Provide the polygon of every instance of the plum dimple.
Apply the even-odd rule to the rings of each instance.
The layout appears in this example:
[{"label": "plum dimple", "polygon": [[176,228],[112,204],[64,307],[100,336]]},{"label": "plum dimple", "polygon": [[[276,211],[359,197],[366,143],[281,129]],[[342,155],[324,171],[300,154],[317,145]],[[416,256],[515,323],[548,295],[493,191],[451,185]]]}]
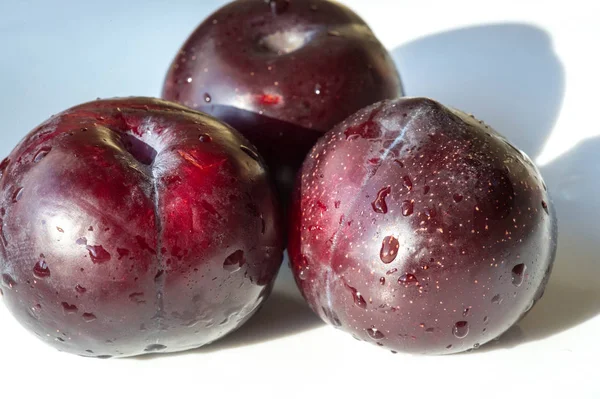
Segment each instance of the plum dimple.
[{"label": "plum dimple", "polygon": [[[186,41],[173,60],[164,82],[162,96],[215,116],[237,129],[255,145],[275,174],[274,178],[285,202],[288,198],[297,172],[304,158],[319,137],[349,115],[363,107],[378,101],[396,98],[403,95],[400,78],[391,56],[362,19],[343,4],[322,0],[300,1],[278,0],[231,1],[202,22]],[[347,132],[349,137],[377,137],[382,129],[377,123],[366,123]]]},{"label": "plum dimple", "polygon": [[[345,317],[341,329],[354,334],[361,330],[366,340],[395,351],[430,354],[447,354],[477,347],[497,337],[518,320],[539,298],[542,287],[546,284],[556,249],[556,220],[552,213],[544,210],[551,202],[536,168],[522,153],[489,128],[468,115],[424,98],[407,98],[376,104],[356,113],[320,139],[302,167],[292,207],[288,248],[294,273],[298,273],[299,252],[311,258],[310,279],[297,279],[298,286],[313,309],[326,308]],[[321,212],[315,204],[335,204],[341,198],[340,204]],[[341,282],[351,282],[354,290],[345,289]],[[319,234],[311,234],[310,226],[319,226]],[[386,338],[372,339],[382,331]]]}]

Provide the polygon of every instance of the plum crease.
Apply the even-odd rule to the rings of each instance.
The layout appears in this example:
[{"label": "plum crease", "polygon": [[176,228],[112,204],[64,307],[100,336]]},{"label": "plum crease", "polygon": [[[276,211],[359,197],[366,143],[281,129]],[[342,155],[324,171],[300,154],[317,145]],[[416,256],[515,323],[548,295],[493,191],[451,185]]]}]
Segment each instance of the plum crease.
[{"label": "plum crease", "polygon": [[[402,129],[394,140],[380,157],[375,169],[373,173],[366,173],[364,178],[359,187],[356,194],[350,203],[344,215],[344,217],[352,212],[368,181],[374,176],[375,176],[385,160],[395,147],[404,141],[404,137],[408,130],[412,125],[413,121],[422,115],[423,111],[419,110],[418,112],[412,114]],[[344,225],[340,223],[333,237],[329,262],[330,266],[336,253],[340,234]],[[329,302],[331,301],[331,294],[332,284],[336,282],[339,278],[334,278],[332,282],[328,272],[328,276],[325,288],[326,296]],[[384,100],[378,108],[374,110],[369,119],[372,120],[381,112],[386,103]]]}]

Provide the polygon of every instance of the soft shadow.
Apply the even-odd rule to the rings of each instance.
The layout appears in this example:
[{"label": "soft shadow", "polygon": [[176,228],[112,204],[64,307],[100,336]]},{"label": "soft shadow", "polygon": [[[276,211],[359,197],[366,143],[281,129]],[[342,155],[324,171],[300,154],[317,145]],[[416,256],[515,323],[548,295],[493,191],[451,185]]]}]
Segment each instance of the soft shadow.
[{"label": "soft shadow", "polygon": [[392,51],[401,73],[407,96],[427,96],[451,106],[473,114],[507,137],[520,148],[534,158],[539,154],[554,125],[560,110],[563,98],[565,81],[563,66],[553,51],[551,39],[546,32],[531,25],[519,24],[500,24],[465,28],[425,37],[401,46]]},{"label": "soft shadow", "polygon": [[265,303],[261,310],[239,329],[220,340],[196,351],[200,353],[206,353],[261,343],[296,334],[325,324],[315,315],[297,291],[297,287],[290,285],[294,282],[286,262],[284,263],[274,291]]},{"label": "soft shadow", "polygon": [[136,360],[147,360],[167,356],[174,356],[208,353],[250,345],[258,344],[297,334],[324,325],[322,321],[310,309],[299,292],[289,268],[286,255],[273,291],[261,309],[249,320],[237,330],[213,343],[200,348],[182,352],[149,354],[135,357]]},{"label": "soft shadow", "polygon": [[559,241],[557,257],[552,275],[544,296],[527,317],[520,323],[528,340],[540,339],[565,330],[584,322],[600,313],[600,184],[597,179],[600,174],[600,136],[582,142],[571,151],[541,169],[554,201],[559,223]]},{"label": "soft shadow", "polygon": [[484,346],[481,350],[513,347],[526,342],[543,339],[574,327],[600,314],[600,185],[597,179],[600,174],[600,137],[595,137],[579,144],[571,151],[541,169],[556,208],[559,225],[559,241],[556,261],[550,280],[543,297],[520,323],[496,341]]}]

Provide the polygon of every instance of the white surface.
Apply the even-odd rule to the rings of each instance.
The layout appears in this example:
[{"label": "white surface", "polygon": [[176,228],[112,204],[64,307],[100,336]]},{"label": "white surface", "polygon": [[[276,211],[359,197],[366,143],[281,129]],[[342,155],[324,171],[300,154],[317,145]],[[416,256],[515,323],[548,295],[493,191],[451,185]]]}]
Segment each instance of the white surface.
[{"label": "white surface", "polygon": [[[545,297],[519,326],[499,342],[466,355],[431,357],[397,355],[357,341],[320,323],[300,300],[286,267],[265,310],[243,329],[214,346],[184,354],[135,359],[101,361],[59,353],[28,334],[0,305],[1,395],[91,398],[113,396],[121,397],[366,398],[531,398],[556,397],[599,398],[600,324],[600,183],[600,127],[597,95],[600,90],[600,57],[598,52],[600,4],[596,1],[467,1],[346,0],[370,24],[398,62],[408,95],[427,95],[481,117],[537,159],[556,202],[561,230],[558,260]],[[128,95],[158,95],[167,66],[182,42],[202,19],[224,1],[208,0],[179,0],[171,3],[161,0],[106,0],[97,2],[56,0],[0,0],[0,158],[4,158],[22,136],[53,113],[94,98]]]}]

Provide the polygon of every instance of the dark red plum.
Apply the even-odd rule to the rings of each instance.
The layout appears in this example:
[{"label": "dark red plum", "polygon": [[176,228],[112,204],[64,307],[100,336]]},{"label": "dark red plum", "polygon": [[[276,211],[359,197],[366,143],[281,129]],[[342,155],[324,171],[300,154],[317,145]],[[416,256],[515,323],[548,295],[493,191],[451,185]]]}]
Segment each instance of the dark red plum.
[{"label": "dark red plum", "polygon": [[211,15],[192,33],[173,61],[164,84],[163,97],[209,113],[232,125],[253,142],[267,161],[285,198],[291,189],[294,177],[306,155],[319,137],[353,113],[366,106],[385,99],[392,99],[402,95],[401,81],[391,57],[364,21],[351,10],[338,3],[321,0],[247,0],[232,2]]},{"label": "dark red plum", "polygon": [[499,336],[524,316],[541,296],[549,277],[556,250],[557,224],[553,208],[540,173],[529,158],[488,126],[471,116],[425,98],[408,98],[378,103],[355,114],[319,140],[303,164],[292,201],[289,251],[297,284],[311,307],[323,320],[363,340],[397,351],[426,354],[450,354],[476,348]]},{"label": "dark red plum", "polygon": [[87,356],[110,357],[185,350],[205,345],[236,329],[256,311],[270,292],[282,258],[282,235],[277,204],[266,170],[253,146],[235,130],[206,115],[166,101],[144,98],[101,100],[77,106],[49,119],[26,136],[0,166],[0,280],[6,306],[25,327],[59,350]]}]

